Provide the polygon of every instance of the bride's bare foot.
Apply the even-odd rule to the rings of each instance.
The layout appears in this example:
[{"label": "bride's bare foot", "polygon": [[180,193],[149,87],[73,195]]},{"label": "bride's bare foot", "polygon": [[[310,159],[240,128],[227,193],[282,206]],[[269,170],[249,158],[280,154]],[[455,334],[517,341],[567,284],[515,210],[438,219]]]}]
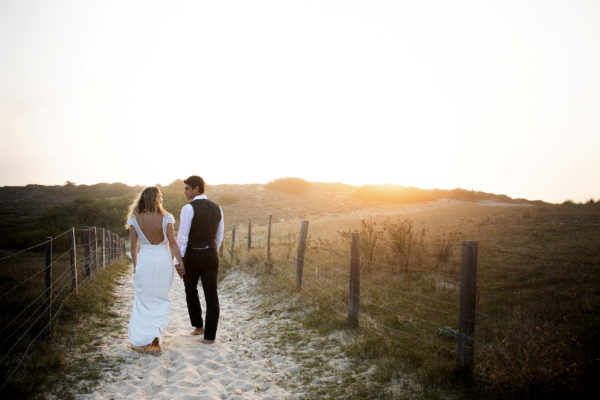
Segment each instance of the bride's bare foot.
[{"label": "bride's bare foot", "polygon": [[204,333],[204,328],[202,327],[200,328],[195,328],[195,329],[192,333],[191,331],[191,335],[200,335]]},{"label": "bride's bare foot", "polygon": [[159,342],[159,338],[155,337],[152,343],[148,345],[147,350],[149,352],[157,352],[161,350]]},{"label": "bride's bare foot", "polygon": [[203,339],[199,342],[206,344],[212,344],[216,341],[213,340]]}]

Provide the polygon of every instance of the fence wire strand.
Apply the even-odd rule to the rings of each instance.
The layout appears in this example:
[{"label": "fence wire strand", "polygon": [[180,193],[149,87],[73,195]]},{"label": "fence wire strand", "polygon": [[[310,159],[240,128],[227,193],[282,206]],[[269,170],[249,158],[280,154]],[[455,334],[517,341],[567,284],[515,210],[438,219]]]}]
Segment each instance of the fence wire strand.
[{"label": "fence wire strand", "polygon": [[[23,355],[20,359],[17,365],[6,379],[3,385],[0,389],[0,391],[3,390],[6,385],[21,365],[33,343],[48,329],[49,329],[52,323],[59,315],[63,305],[74,292],[71,292],[64,300],[60,305],[59,308],[55,314],[51,319],[40,331],[29,344],[23,353]],[[4,361],[4,358],[0,363],[1,365]]]},{"label": "fence wire strand", "polygon": [[45,267],[42,267],[42,269],[34,274],[28,278],[22,281],[14,287],[6,291],[0,295],[0,299],[7,295],[11,293],[15,290],[21,287],[21,286],[37,276],[45,272]]},{"label": "fence wire strand", "polygon": [[49,241],[49,240],[44,241],[44,242],[37,244],[25,249],[23,249],[0,258],[0,262],[1,262],[7,259],[21,254],[25,252],[45,245],[50,242]]},{"label": "fence wire strand", "polygon": [[[31,312],[31,316],[23,322],[20,323],[18,327],[14,329],[15,330],[7,335],[0,344],[0,347],[10,340],[33,316],[43,308],[47,307],[46,306],[45,302],[41,302],[36,309]],[[30,303],[21,313],[10,322],[6,324],[2,329],[2,333],[21,316],[24,312],[46,295],[47,292],[45,288],[37,298]],[[68,285],[66,284],[71,284],[70,280],[61,283],[57,290],[53,291],[53,295],[56,302],[57,297],[61,294],[63,289]],[[66,269],[61,275],[56,278],[54,285],[68,272],[70,272],[70,269]],[[58,291],[60,290],[59,294],[54,295],[54,292]]]},{"label": "fence wire strand", "polygon": [[[72,244],[76,251],[81,247],[89,249],[89,255],[82,257],[77,257],[77,263],[65,266],[63,271],[57,276],[52,277],[52,296],[50,307],[57,309],[49,320],[28,344],[18,362],[1,387],[1,392],[22,364],[32,346],[42,334],[50,328],[61,312],[66,301],[76,292],[72,286],[72,279],[65,279],[65,277],[74,272],[78,278],[84,273],[83,279],[78,279],[80,285],[89,281],[93,272],[98,273],[102,268],[103,262],[109,261],[103,252],[110,252],[112,256],[110,262],[115,260],[122,254],[118,248],[99,245],[93,247],[86,243],[80,244]],[[48,288],[44,288],[36,298],[27,305],[1,329],[0,333],[3,337],[0,347],[6,345],[11,340],[15,341],[0,360],[0,365],[5,363],[15,350],[24,340],[43,317],[47,315],[43,310],[48,306],[45,301],[39,301],[47,295]],[[0,299],[4,298],[35,278],[47,271],[44,260],[39,262],[44,265],[38,271],[4,292],[0,295]],[[7,255],[0,259],[2,261],[22,254],[45,245],[73,231],[69,229],[52,239]],[[52,261],[53,265],[57,263],[71,253],[71,248],[57,257],[53,257]],[[89,232],[89,229],[76,229],[77,232]],[[20,320],[28,311],[30,317]],[[7,329],[13,330],[7,334]],[[20,334],[16,340],[13,339]]]},{"label": "fence wire strand", "polygon": [[495,247],[486,246],[483,248],[487,251],[494,252],[502,254],[508,254],[516,256],[523,257],[540,260],[548,262],[557,264],[561,263],[574,264],[588,265],[595,266],[600,266],[600,263],[596,262],[592,262],[577,260],[572,260],[557,258],[552,258],[540,256],[511,251],[494,248]]}]

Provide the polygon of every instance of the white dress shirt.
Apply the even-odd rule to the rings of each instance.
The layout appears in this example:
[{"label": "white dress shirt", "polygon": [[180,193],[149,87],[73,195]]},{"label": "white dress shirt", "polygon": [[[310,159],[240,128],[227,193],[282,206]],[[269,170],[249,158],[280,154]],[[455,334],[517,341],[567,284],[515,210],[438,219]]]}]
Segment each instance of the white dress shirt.
[{"label": "white dress shirt", "polygon": [[[184,257],[186,250],[192,221],[194,214],[194,209],[188,202],[182,209],[180,215],[180,222],[177,239],[177,243],[182,257]],[[224,223],[223,212],[220,206],[221,218],[217,229],[216,238],[217,251],[219,250],[223,241],[224,229]],[[203,194],[197,196],[192,200],[203,199],[207,199],[207,196]]]}]

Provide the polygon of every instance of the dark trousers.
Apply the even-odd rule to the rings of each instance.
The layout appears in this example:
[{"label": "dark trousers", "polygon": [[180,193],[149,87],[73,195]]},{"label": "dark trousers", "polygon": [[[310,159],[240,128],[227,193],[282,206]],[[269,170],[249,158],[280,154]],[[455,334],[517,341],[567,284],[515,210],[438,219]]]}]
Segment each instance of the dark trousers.
[{"label": "dark trousers", "polygon": [[[218,253],[216,249],[210,249],[196,250],[190,249],[186,251],[184,259],[185,273],[183,277],[186,295],[187,306],[192,326],[199,328],[204,327],[204,334],[204,338],[208,340],[215,340],[220,310],[217,289],[217,277],[219,265]],[[202,311],[198,294],[198,283],[201,279],[206,305],[206,324],[204,326],[202,316]]]}]

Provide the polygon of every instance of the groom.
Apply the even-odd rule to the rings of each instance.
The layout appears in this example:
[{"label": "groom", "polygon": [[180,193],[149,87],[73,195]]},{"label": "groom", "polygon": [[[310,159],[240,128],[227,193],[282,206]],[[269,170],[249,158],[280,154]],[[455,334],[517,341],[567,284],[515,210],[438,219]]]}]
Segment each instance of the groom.
[{"label": "groom", "polygon": [[[224,225],[223,214],[221,207],[206,197],[204,180],[200,176],[192,175],[184,181],[185,187],[184,192],[187,199],[192,201],[182,208],[181,213],[177,241],[183,259],[185,271],[179,263],[175,265],[177,272],[183,277],[186,295],[186,301],[191,323],[195,328],[191,335],[205,335],[200,342],[209,344],[214,343],[216,334],[220,310],[217,289],[217,278],[219,263],[218,252],[223,240]],[[203,323],[201,306],[198,295],[198,283],[201,279],[206,303],[206,324]]]}]

